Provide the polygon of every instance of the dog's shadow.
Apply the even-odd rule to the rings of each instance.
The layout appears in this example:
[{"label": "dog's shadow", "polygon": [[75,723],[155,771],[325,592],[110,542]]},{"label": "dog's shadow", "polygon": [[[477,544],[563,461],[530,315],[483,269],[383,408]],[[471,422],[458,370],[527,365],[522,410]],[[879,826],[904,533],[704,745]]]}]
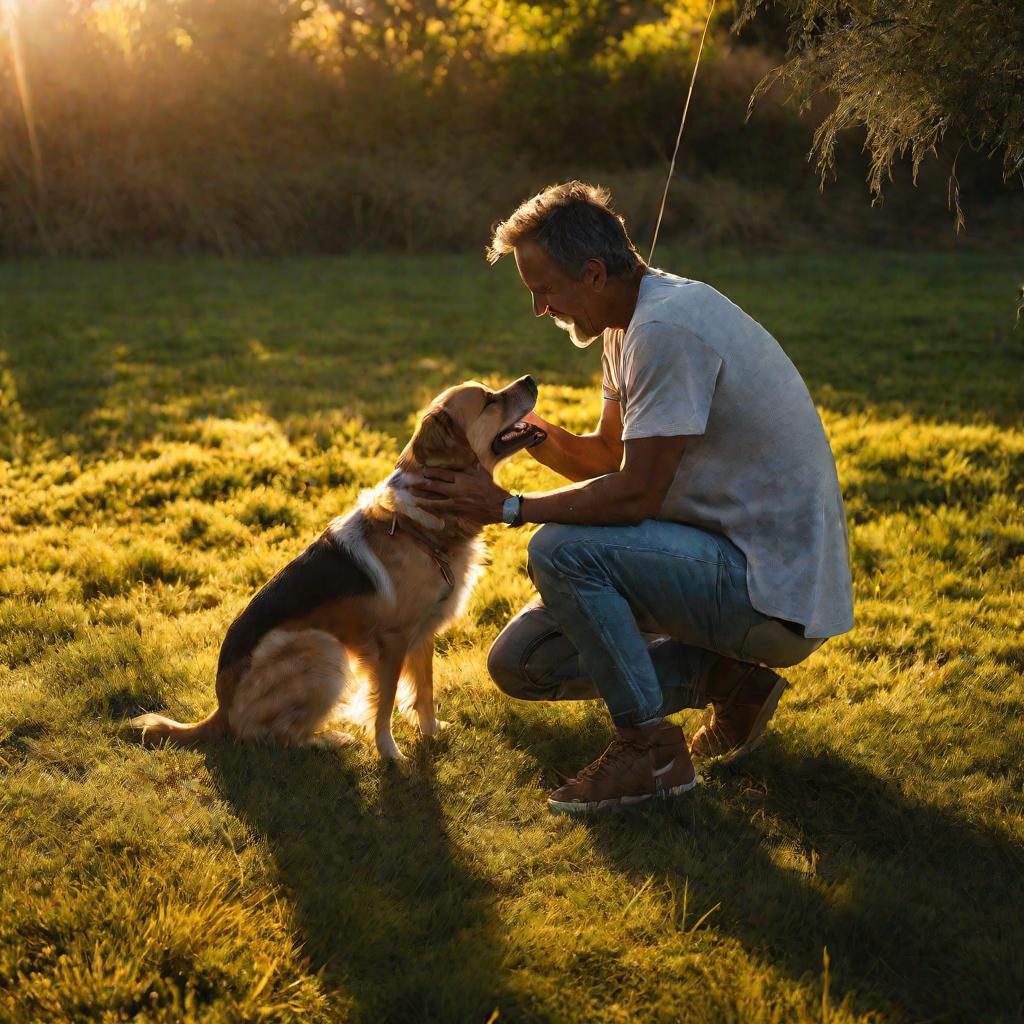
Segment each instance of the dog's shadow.
[{"label": "dog's shadow", "polygon": [[686,889],[691,911],[687,928],[705,911],[717,907],[708,919],[721,933],[736,937],[754,957],[767,957],[792,978],[822,984],[824,949],[828,949],[833,996],[851,993],[855,1009],[887,1019],[1019,1020],[1024,1006],[1024,963],[1013,943],[1024,907],[1024,855],[1007,834],[904,795],[897,780],[881,777],[828,753],[802,755],[785,750],[774,736],[748,765],[711,769],[708,784],[674,806],[589,820],[592,841],[620,871],[640,885],[652,877],[681,894]]},{"label": "dog's shadow", "polygon": [[492,890],[460,861],[439,802],[430,751],[420,746],[409,766],[367,765],[355,747],[339,751],[292,749],[225,743],[210,749],[206,755],[211,774],[238,815],[266,842],[285,890],[293,901],[303,952],[338,1006],[350,1007],[359,1019],[399,1021],[487,1020],[496,1009],[505,1010],[510,998],[501,988],[499,928],[491,921]]}]

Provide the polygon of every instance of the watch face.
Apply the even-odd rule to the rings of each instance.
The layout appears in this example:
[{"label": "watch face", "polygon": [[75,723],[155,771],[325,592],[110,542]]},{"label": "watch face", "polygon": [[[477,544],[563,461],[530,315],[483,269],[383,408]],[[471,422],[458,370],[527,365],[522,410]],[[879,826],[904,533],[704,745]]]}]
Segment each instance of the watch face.
[{"label": "watch face", "polygon": [[513,525],[519,513],[521,503],[521,499],[517,496],[512,496],[504,500],[502,508],[502,519],[503,523],[510,526]]}]

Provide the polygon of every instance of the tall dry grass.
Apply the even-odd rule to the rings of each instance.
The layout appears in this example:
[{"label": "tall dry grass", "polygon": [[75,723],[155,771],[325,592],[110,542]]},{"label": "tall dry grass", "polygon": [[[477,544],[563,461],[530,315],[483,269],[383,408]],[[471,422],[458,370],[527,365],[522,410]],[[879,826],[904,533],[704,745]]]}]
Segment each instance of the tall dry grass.
[{"label": "tall dry grass", "polygon": [[[532,22],[520,7],[447,6],[478,19],[454,42],[423,49],[435,30],[418,3],[396,32],[315,34],[309,20],[324,8],[265,0],[153,0],[142,8],[121,0],[126,19],[110,28],[111,6],[68,0],[19,1],[10,33],[0,48],[0,255],[44,254],[99,256],[132,251],[252,254],[369,249],[439,250],[482,246],[491,223],[519,200],[549,181],[584,175],[611,184],[641,237],[648,236],[692,62],[696,4],[670,3],[663,21],[635,23],[595,3]],[[751,88],[772,63],[771,57],[727,38],[727,18],[717,26],[701,72],[665,231],[713,243],[779,242],[797,233],[903,236],[925,222],[949,229],[942,206],[864,217],[855,154],[850,153],[852,202],[835,191],[823,200],[805,160],[813,126],[771,95],[744,121]],[[14,37],[20,40],[40,160],[37,172],[14,66]],[[381,8],[379,28],[398,17]],[[458,20],[453,15],[436,23],[447,31]],[[971,170],[963,166],[964,191],[970,190]]]}]

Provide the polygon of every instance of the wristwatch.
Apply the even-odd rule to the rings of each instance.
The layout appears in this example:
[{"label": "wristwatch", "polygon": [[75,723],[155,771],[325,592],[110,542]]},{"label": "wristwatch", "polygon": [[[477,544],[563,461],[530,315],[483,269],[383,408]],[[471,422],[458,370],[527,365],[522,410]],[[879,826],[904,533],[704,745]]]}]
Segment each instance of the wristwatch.
[{"label": "wristwatch", "polygon": [[517,527],[522,525],[522,497],[518,494],[512,494],[503,502],[502,509],[502,521],[506,526],[513,527]]}]

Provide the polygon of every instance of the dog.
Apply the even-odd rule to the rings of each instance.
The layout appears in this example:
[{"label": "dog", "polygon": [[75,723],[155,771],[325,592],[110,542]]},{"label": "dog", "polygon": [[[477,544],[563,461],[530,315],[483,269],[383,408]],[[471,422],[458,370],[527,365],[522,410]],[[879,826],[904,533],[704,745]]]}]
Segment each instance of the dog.
[{"label": "dog", "polygon": [[350,737],[327,728],[333,710],[350,687],[356,664],[368,684],[376,748],[383,759],[405,760],[392,737],[391,722],[400,676],[409,682],[421,734],[432,737],[439,728],[433,696],[433,643],[436,633],[459,613],[470,593],[481,561],[480,525],[462,519],[440,516],[413,493],[416,474],[426,466],[466,470],[478,465],[491,474],[510,455],[544,441],[545,431],[521,419],[535,407],[538,386],[528,375],[496,392],[473,380],[448,389],[431,402],[391,474],[373,490],[363,493],[355,510],[334,520],[311,545],[262,587],[228,629],[220,651],[216,680],[217,709],[201,722],[187,725],[153,713],[131,719],[130,725],[145,743],[197,744],[223,738],[266,741],[287,746],[346,742]]}]

